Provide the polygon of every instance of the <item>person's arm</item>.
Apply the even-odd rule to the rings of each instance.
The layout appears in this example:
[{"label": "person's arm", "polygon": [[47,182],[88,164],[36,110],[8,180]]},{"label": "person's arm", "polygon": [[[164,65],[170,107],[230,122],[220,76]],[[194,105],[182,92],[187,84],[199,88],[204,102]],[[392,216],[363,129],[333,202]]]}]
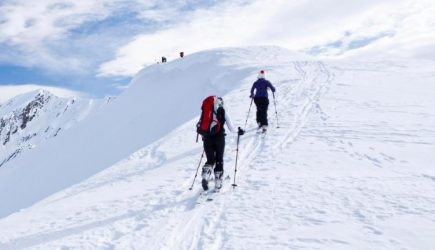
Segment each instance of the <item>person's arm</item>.
[{"label": "person's arm", "polygon": [[231,132],[237,132],[233,125],[232,121],[228,113],[226,111],[225,114],[225,119],[226,123],[225,123],[230,131]]},{"label": "person's arm", "polygon": [[250,97],[253,98],[254,96],[254,89],[256,88],[256,84],[254,83],[251,88],[251,92]]},{"label": "person's arm", "polygon": [[274,86],[273,86],[268,80],[267,85],[272,91],[273,92],[277,91],[276,90]]}]

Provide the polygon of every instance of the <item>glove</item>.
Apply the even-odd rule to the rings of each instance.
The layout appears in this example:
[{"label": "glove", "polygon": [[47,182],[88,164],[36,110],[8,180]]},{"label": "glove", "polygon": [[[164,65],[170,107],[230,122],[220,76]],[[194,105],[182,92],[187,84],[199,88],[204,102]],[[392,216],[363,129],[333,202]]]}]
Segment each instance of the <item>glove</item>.
[{"label": "glove", "polygon": [[241,135],[239,136],[244,135],[245,131],[239,127],[238,128],[238,135]]},{"label": "glove", "polygon": [[249,98],[253,98],[253,95],[250,95]]}]

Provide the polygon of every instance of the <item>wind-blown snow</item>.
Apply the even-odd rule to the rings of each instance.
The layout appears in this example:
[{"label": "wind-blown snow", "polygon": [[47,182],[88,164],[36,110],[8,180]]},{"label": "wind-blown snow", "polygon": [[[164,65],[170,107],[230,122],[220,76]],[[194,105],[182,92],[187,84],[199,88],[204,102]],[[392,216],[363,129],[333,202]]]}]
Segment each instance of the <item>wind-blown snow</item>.
[{"label": "wind-blown snow", "polygon": [[[30,173],[37,181],[32,182],[25,174],[30,157],[17,162],[9,168],[17,171],[0,172],[0,200],[12,201],[0,213],[17,212],[0,220],[0,228],[8,228],[0,234],[0,249],[56,249],[60,248],[109,249],[432,249],[435,235],[435,171],[433,167],[435,143],[434,65],[428,62],[318,62],[301,59],[276,48],[250,48],[207,51],[167,64],[150,67],[139,73],[129,90],[102,110],[32,155],[37,171]],[[269,107],[270,128],[266,137],[255,133],[254,107],[251,111],[246,134],[241,138],[238,162],[237,187],[234,191],[229,183],[233,181],[236,150],[236,135],[230,134],[226,137],[225,172],[231,178],[212,202],[196,204],[200,187],[198,178],[193,192],[188,190],[199,162],[202,150],[201,143],[196,144],[194,127],[201,100],[210,93],[223,95],[226,106],[236,125],[244,125],[249,106],[249,90],[260,68],[266,69],[266,76],[277,87],[276,100],[277,120],[273,98]],[[7,177],[22,182],[17,184],[17,195],[25,198],[24,203],[13,199],[4,192],[12,186]],[[28,208],[17,211],[57,191],[58,192]],[[73,155],[61,161],[65,151]],[[66,145],[62,150],[55,150],[57,145]],[[50,152],[60,158],[46,157]]]}]

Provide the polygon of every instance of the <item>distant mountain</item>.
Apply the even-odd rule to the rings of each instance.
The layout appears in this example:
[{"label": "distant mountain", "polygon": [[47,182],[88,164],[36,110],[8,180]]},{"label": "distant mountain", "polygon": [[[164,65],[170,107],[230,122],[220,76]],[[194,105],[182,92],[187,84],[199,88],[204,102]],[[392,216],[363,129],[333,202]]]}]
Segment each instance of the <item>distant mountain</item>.
[{"label": "distant mountain", "polygon": [[56,96],[64,98],[70,97],[83,98],[89,98],[87,94],[85,93],[72,90],[63,88],[43,85],[31,84],[25,84],[23,85],[0,85],[0,103],[3,103],[19,95],[24,94],[42,89],[46,90]]},{"label": "distant mountain", "polygon": [[37,90],[18,95],[4,103],[0,103],[0,167],[1,167],[22,153],[39,145],[48,139],[55,137],[64,130],[66,130],[86,117],[93,110],[100,105],[102,101],[98,101],[74,97],[59,97],[46,90]]}]

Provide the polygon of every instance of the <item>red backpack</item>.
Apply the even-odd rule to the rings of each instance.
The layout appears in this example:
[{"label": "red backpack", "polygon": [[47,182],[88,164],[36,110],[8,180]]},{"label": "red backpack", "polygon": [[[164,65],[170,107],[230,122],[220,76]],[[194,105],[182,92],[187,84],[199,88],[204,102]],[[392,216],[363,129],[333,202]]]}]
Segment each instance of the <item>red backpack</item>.
[{"label": "red backpack", "polygon": [[202,107],[201,106],[202,112],[199,121],[197,124],[197,133],[204,136],[208,136],[215,135],[222,131],[224,112],[223,108],[218,107],[215,102],[216,102],[217,96],[209,96],[203,100]]}]

